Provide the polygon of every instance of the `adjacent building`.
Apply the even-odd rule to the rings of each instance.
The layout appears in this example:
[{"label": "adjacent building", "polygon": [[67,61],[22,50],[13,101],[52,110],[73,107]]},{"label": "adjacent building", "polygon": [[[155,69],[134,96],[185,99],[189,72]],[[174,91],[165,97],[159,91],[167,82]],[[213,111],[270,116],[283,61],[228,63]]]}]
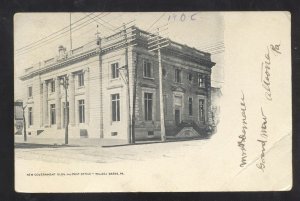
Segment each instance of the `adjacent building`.
[{"label": "adjacent building", "polygon": [[[58,49],[58,55],[41,62],[25,70],[24,75],[20,77],[24,84],[27,94],[24,100],[26,106],[27,130],[33,135],[44,135],[63,138],[67,115],[69,120],[70,137],[106,138],[129,139],[132,121],[134,119],[135,136],[137,140],[159,138],[160,134],[159,79],[157,53],[149,51],[147,41],[150,34],[134,26],[105,38],[99,38],[85,45],[68,51],[62,45]],[[162,61],[164,112],[167,136],[177,136],[183,128],[189,127],[201,135],[207,125],[212,124],[211,107],[211,68],[216,64],[211,59],[211,54],[171,41],[168,46],[161,49]],[[63,81],[68,78],[68,86],[64,88]]]}]

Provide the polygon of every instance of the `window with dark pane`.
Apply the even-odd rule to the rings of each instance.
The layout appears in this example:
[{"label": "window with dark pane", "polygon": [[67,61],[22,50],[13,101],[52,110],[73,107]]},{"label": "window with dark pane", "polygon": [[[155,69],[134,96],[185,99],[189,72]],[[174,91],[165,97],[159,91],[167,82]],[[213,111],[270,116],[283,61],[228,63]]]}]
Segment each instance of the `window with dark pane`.
[{"label": "window with dark pane", "polygon": [[85,74],[82,73],[78,74],[78,86],[84,86],[84,75]]},{"label": "window with dark pane", "polygon": [[118,78],[119,76],[119,64],[118,63],[115,63],[111,64],[111,78],[114,79]]},{"label": "window with dark pane", "polygon": [[148,78],[152,78],[153,77],[152,74],[152,67],[150,62],[148,61],[144,61],[143,65],[144,71],[144,77]]},{"label": "window with dark pane", "polygon": [[175,69],[175,82],[180,83],[181,83],[181,70],[179,69]]},{"label": "window with dark pane", "polygon": [[32,97],[32,86],[31,86],[29,87],[28,88],[28,97]]},{"label": "window with dark pane", "polygon": [[29,126],[33,125],[33,111],[32,107],[28,107],[28,122]]},{"label": "window with dark pane", "polygon": [[79,123],[85,123],[85,103],[83,99],[78,101],[79,113]]},{"label": "window with dark pane", "polygon": [[203,75],[199,73],[198,76],[198,83],[199,87],[205,87],[205,80],[204,75]]},{"label": "window with dark pane", "polygon": [[51,81],[51,92],[55,92],[55,81]]},{"label": "window with dark pane", "polygon": [[152,110],[153,98],[153,94],[151,93],[144,93],[144,105],[145,109],[144,107],[145,119],[147,121],[151,121],[152,119]]},{"label": "window with dark pane", "polygon": [[51,123],[50,121],[51,125],[56,124],[56,115],[55,104],[50,104],[50,113]]},{"label": "window with dark pane", "polygon": [[188,78],[189,82],[192,82],[193,78],[193,77],[192,73],[188,73]]},{"label": "window with dark pane", "polygon": [[111,97],[111,101],[112,103],[111,102],[112,109],[111,107],[112,115],[112,121],[120,121],[120,98],[119,94],[112,94]]},{"label": "window with dark pane", "polygon": [[199,99],[199,119],[200,121],[204,121],[204,100],[203,99]]},{"label": "window with dark pane", "polygon": [[189,105],[189,115],[192,116],[193,114],[193,99],[191,97],[188,99]]}]

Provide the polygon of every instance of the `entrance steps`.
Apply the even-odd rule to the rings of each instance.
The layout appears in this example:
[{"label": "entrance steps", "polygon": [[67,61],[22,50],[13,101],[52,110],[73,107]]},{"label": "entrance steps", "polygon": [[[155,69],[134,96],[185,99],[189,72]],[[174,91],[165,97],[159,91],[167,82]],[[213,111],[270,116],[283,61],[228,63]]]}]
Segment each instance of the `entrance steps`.
[{"label": "entrance steps", "polygon": [[208,134],[205,128],[205,125],[201,126],[200,126],[194,122],[183,122],[178,125],[174,126],[166,127],[166,133],[167,137],[176,138],[205,138],[209,135]]}]

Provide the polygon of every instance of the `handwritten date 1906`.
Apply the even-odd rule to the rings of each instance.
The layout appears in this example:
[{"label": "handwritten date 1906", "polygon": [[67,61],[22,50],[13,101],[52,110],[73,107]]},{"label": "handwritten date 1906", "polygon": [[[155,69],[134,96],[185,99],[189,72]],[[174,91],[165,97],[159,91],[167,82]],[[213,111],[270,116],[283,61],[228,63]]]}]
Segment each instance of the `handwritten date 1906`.
[{"label": "handwritten date 1906", "polygon": [[192,21],[196,20],[196,17],[197,13],[187,14],[188,13],[184,13],[178,14],[174,13],[171,15],[169,15],[168,20],[168,22],[172,22],[179,21],[181,22],[190,21],[188,20]]}]

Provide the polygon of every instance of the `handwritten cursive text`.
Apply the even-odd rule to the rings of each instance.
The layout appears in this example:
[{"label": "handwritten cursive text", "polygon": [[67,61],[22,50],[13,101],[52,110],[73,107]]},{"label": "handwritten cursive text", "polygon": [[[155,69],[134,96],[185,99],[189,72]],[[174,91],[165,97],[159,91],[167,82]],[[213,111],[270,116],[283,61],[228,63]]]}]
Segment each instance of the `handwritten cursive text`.
[{"label": "handwritten cursive text", "polygon": [[259,161],[256,165],[258,169],[262,170],[264,173],[265,165],[265,154],[266,148],[265,148],[267,141],[268,137],[267,128],[267,116],[264,114],[263,109],[261,106],[262,123],[261,126],[260,139],[256,140],[261,144],[261,152],[260,156]]},{"label": "handwritten cursive text", "polygon": [[242,134],[240,135],[239,136],[238,146],[240,147],[242,153],[241,158],[241,160],[240,167],[244,167],[247,163],[247,155],[245,145],[246,140],[247,126],[247,121],[246,108],[245,97],[243,92],[242,90],[242,95],[240,104],[241,106],[242,125]]},{"label": "handwritten cursive text", "polygon": [[[262,87],[264,88],[265,92],[265,96],[267,100],[272,101],[271,82],[271,59],[270,54],[269,47],[267,47],[267,52],[264,57],[264,61],[261,64],[261,79]],[[276,56],[279,54],[281,54],[280,49],[280,45],[275,45],[271,44],[270,46],[272,53]]]}]

